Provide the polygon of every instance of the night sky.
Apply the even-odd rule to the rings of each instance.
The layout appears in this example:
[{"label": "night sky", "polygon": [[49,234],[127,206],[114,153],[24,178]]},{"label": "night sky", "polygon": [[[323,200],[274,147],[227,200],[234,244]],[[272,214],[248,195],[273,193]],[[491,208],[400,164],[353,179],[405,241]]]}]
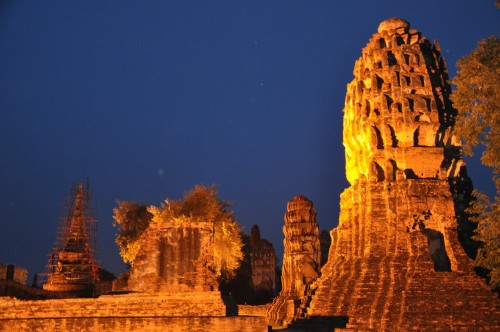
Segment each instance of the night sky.
[{"label": "night sky", "polygon": [[[0,9],[0,262],[17,264],[29,270],[30,276],[43,270],[56,237],[56,228],[72,183],[89,179],[96,215],[99,221],[98,248],[101,265],[117,275],[125,270],[114,241],[112,211],[118,199],[158,205],[166,198],[178,198],[196,184],[219,184],[219,198],[230,201],[236,217],[247,233],[253,224],[259,224],[262,236],[273,243],[280,259],[282,255],[283,221],[287,201],[299,194],[307,196],[316,206],[320,228],[330,230],[338,224],[339,194],[346,188],[342,139],[342,113],[347,83],[351,81],[354,63],[381,21],[393,17],[403,18],[430,40],[438,40],[453,78],[456,61],[476,47],[478,40],[500,32],[500,13],[493,0],[397,1],[109,1],[42,1],[2,0]],[[490,169],[480,167],[477,157],[468,159],[469,173],[478,189],[494,194]]]}]

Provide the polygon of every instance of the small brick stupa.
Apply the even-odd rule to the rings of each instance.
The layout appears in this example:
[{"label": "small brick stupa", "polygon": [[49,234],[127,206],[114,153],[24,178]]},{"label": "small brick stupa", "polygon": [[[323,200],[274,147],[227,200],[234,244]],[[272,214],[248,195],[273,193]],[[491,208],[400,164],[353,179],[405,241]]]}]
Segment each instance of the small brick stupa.
[{"label": "small brick stupa", "polygon": [[472,189],[462,158],[459,141],[452,136],[455,112],[448,97],[451,92],[444,60],[437,42],[431,43],[404,20],[393,18],[381,23],[354,66],[354,80],[348,84],[345,102],[343,141],[346,159],[346,176],[351,186],[342,193],[339,226],[331,231],[332,242],[328,262],[322,269],[322,276],[315,284],[316,289],[308,311],[309,316],[344,316],[347,320],[347,328],[365,331],[486,331],[500,330],[500,300],[488,288],[484,280],[478,277],[473,270],[473,261],[466,253],[470,233],[463,212]]}]

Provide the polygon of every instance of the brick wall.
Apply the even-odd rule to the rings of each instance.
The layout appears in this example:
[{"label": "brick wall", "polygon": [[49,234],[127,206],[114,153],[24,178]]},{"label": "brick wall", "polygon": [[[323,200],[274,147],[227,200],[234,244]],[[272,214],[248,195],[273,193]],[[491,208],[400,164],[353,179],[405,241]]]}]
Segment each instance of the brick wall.
[{"label": "brick wall", "polygon": [[0,330],[23,331],[130,331],[194,332],[217,331],[233,331],[252,332],[267,331],[267,324],[264,317],[124,317],[82,317],[78,318],[60,318],[9,320],[0,319]]},{"label": "brick wall", "polygon": [[87,317],[129,317],[200,316],[226,316],[226,309],[219,292],[199,292],[201,293],[165,294],[157,296],[138,294],[128,294],[103,296],[96,298],[54,299],[48,300],[28,301],[9,298],[0,298],[0,319],[14,319]]},{"label": "brick wall", "polygon": [[131,294],[103,296],[93,299],[69,299],[28,301],[4,297],[0,297],[0,331],[6,330],[17,331],[154,331],[267,331],[267,322],[265,318],[259,315],[249,315],[242,317],[226,317],[226,308],[223,303],[219,292],[201,292],[199,293],[167,294],[156,296],[140,294]]},{"label": "brick wall", "polygon": [[267,304],[263,305],[238,305],[238,315],[241,316],[255,316],[266,317],[267,310],[269,309],[270,305],[271,304]]},{"label": "brick wall", "polygon": [[12,280],[19,283],[24,284],[26,284],[28,275],[28,271],[27,270],[16,265],[10,264],[0,264],[0,280]]}]

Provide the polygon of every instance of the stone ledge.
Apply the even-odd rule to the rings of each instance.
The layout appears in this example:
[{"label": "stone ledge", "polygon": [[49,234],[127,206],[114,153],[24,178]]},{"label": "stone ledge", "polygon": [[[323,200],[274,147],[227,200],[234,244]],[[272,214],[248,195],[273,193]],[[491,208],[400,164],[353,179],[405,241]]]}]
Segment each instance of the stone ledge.
[{"label": "stone ledge", "polygon": [[253,316],[266,317],[270,304],[266,304],[264,305],[238,305],[238,315],[241,316]]},{"label": "stone ledge", "polygon": [[59,299],[34,301],[34,300],[25,301],[6,297],[0,298],[0,319],[60,318],[91,317],[172,317],[201,316],[226,316],[226,308],[219,292],[200,292],[195,293],[151,295],[143,294],[110,295],[92,299]]},{"label": "stone ledge", "polygon": [[136,331],[189,332],[222,331],[240,331],[244,332],[263,331],[267,331],[267,320],[263,317],[82,317],[78,318],[65,318],[57,319],[53,318],[33,319],[0,319],[0,331],[7,331],[100,331]]}]

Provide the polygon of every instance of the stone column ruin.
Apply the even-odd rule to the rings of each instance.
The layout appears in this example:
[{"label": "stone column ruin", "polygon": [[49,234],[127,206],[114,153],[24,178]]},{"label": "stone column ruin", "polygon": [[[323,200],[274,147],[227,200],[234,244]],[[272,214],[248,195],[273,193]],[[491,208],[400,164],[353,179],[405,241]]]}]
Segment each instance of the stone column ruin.
[{"label": "stone column ruin", "polygon": [[298,195],[288,202],[285,217],[285,224],[283,228],[283,232],[285,236],[284,243],[284,251],[282,271],[282,289],[279,295],[273,302],[268,311],[268,318],[270,322],[285,325],[297,317],[302,317],[309,303],[312,293],[311,284],[320,276],[321,250],[318,225],[316,221],[316,211],[311,201],[304,196]]}]

